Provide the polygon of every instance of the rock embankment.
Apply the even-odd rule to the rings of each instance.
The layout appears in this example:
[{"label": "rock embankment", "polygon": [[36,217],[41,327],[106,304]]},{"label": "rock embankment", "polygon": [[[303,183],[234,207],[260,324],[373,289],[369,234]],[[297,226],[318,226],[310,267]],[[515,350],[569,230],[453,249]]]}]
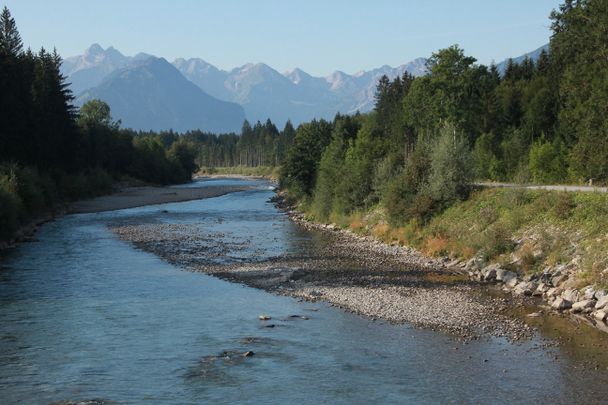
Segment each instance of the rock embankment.
[{"label": "rock embankment", "polygon": [[540,297],[553,309],[560,312],[567,312],[583,316],[591,323],[603,330],[608,330],[606,323],[608,319],[608,294],[606,290],[596,289],[592,286],[587,286],[579,289],[575,288],[577,284],[575,280],[576,267],[572,265],[562,265],[555,268],[547,267],[541,274],[530,274],[523,277],[516,273],[505,269],[499,265],[493,264],[482,267],[474,258],[465,263],[458,264],[464,268],[471,279],[486,283],[497,283],[502,284],[504,290],[510,292],[515,295]]},{"label": "rock embankment", "polygon": [[413,248],[388,245],[378,241],[369,236],[359,236],[347,230],[339,230],[335,225],[318,224],[306,220],[303,214],[295,210],[285,202],[284,197],[279,194],[275,199],[275,204],[287,212],[291,219],[309,229],[318,229],[328,231],[339,231],[354,238],[368,241],[374,245],[376,250],[391,251],[398,255],[402,255],[409,258],[415,258],[420,265],[448,270],[460,274],[466,274],[470,280],[485,284],[497,284],[501,286],[503,291],[510,293],[515,297],[521,297],[542,298],[548,307],[561,313],[570,313],[582,317],[601,330],[608,331],[608,291],[601,289],[596,289],[592,286],[576,289],[577,282],[575,278],[578,267],[575,259],[569,264],[545,268],[541,274],[530,274],[523,276],[517,272],[508,270],[498,264],[491,264],[487,265],[481,260],[474,258],[467,261],[445,258],[429,258]]}]

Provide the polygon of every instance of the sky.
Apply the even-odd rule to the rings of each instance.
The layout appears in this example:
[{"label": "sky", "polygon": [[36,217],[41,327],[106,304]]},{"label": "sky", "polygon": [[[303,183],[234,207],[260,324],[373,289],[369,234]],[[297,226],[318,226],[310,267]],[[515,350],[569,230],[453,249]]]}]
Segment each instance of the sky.
[{"label": "sky", "polygon": [[336,70],[352,73],[385,65],[397,66],[419,57],[427,57],[439,49],[456,44],[485,65],[529,52],[548,42],[551,35],[549,13],[562,2],[554,0],[318,0],[72,0],[0,0],[0,7],[7,6],[15,19],[25,44],[33,49],[56,47],[63,58],[80,54],[94,42],[106,47],[112,46],[129,56],[142,51],[171,60],[179,57],[199,57],[220,68],[228,70],[250,62],[263,62],[282,72],[298,67],[316,76],[325,76]]}]

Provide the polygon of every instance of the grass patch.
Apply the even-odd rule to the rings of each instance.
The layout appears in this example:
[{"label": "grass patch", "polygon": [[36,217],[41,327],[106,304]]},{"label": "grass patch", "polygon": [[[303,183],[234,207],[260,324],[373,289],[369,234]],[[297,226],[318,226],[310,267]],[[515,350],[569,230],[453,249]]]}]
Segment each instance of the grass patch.
[{"label": "grass patch", "polygon": [[392,226],[387,220],[386,210],[377,206],[366,213],[355,213],[348,215],[330,214],[330,220],[343,228],[348,228],[360,234],[369,234],[382,241],[415,247],[427,254],[435,256],[442,255],[467,259],[479,255],[488,262],[498,262],[508,267],[528,273],[540,272],[546,267],[569,263],[575,259],[581,271],[580,282],[608,288],[608,195],[600,193],[564,192],[541,190],[507,189],[481,189],[472,193],[467,200],[458,202],[425,222],[415,219],[399,222],[406,225]]}]

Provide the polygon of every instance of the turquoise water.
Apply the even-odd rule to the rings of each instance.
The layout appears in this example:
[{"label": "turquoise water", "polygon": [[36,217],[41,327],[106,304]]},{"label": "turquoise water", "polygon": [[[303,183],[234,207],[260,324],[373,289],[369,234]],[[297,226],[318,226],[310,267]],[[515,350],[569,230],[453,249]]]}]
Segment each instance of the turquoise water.
[{"label": "turquoise water", "polygon": [[[314,237],[296,228],[266,200],[273,195],[267,183],[259,181],[257,189],[211,199],[130,209],[106,213],[71,215],[42,227],[35,242],[21,245],[0,261],[0,404],[30,404],[98,398],[119,403],[319,403],[342,404],[365,403],[524,403],[553,401],[557,403],[597,403],[607,396],[607,388],[593,380],[605,378],[605,374],[588,375],[577,370],[572,362],[557,349],[542,349],[537,339],[515,345],[500,339],[489,339],[463,344],[443,334],[365,319],[322,304],[303,303],[197,273],[186,272],[117,239],[106,227],[111,224],[160,222],[209,224],[209,234],[228,239],[236,246],[244,240],[252,243],[213,260],[236,261],[258,260],[297,249]],[[276,328],[265,328],[257,318],[261,314],[271,314]],[[225,351],[235,354],[228,359],[214,357]],[[287,318],[293,314],[306,315],[309,320]],[[244,358],[239,354],[250,349],[256,355]]]}]

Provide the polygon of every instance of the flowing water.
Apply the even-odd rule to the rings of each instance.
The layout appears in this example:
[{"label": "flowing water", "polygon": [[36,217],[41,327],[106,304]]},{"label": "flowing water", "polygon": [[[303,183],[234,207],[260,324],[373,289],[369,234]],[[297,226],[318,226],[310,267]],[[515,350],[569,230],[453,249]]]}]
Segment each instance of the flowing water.
[{"label": "flowing water", "polygon": [[[365,403],[543,403],[599,403],[607,397],[605,371],[580,372],[575,358],[557,348],[546,348],[538,338],[514,345],[502,339],[490,338],[463,344],[448,335],[370,320],[321,304],[306,303],[180,269],[117,239],[107,226],[118,223],[159,222],[178,223],[201,222],[212,237],[223,238],[242,248],[232,250],[228,256],[216,255],[212,260],[235,261],[257,260],[294,250],[316,236],[298,229],[267,201],[273,194],[266,182],[220,180],[226,184],[254,184],[256,189],[204,200],[144,207],[105,213],[70,215],[42,227],[34,242],[21,245],[0,261],[0,404],[31,404],[95,398],[117,403],[321,403],[342,404]],[[275,328],[267,328],[257,318],[261,314],[272,314]],[[289,318],[293,314],[304,315],[311,319]],[[254,351],[253,357],[243,357],[244,351]]]}]

